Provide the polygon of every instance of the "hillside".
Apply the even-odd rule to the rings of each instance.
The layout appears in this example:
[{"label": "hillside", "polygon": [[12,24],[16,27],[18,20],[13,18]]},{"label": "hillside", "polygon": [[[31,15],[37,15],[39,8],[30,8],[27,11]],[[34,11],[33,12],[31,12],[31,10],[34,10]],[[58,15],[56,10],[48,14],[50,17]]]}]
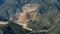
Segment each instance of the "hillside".
[{"label": "hillside", "polygon": [[60,34],[60,0],[0,0],[0,30],[1,34]]}]

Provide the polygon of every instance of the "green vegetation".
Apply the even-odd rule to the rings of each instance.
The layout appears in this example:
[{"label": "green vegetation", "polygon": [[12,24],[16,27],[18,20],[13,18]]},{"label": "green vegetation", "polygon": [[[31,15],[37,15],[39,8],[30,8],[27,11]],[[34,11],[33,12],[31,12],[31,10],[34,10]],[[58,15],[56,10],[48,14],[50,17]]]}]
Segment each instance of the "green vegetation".
[{"label": "green vegetation", "polygon": [[[21,3],[18,3],[18,1],[15,1],[13,0],[14,1],[6,0],[5,4],[2,5],[0,9],[0,21],[4,20],[6,18],[6,19],[9,18],[8,16],[10,16],[16,13],[19,13],[21,10],[20,10],[22,6],[25,4],[27,4],[27,3],[36,3],[39,4],[41,6],[39,7],[39,14],[41,14],[39,17],[38,21],[32,21],[26,26],[32,29],[33,31],[26,30],[22,28],[22,26],[15,23],[13,22],[9,22],[9,19],[7,20],[9,22],[7,25],[0,25],[0,32],[2,32],[3,34],[60,34],[60,17],[59,16],[60,16],[59,14],[60,14],[60,3],[59,3],[60,1],[58,2],[58,0],[31,0],[30,2],[26,2],[27,0],[25,0],[25,3],[24,0],[23,1],[21,0]],[[47,32],[43,31],[42,32],[38,32],[42,30],[46,30]],[[7,10],[8,11],[8,13],[5,12],[5,10]],[[9,9],[7,10],[7,8]],[[3,18],[1,19],[1,17]],[[10,14],[8,15],[8,14]],[[42,19],[40,20],[40,19]],[[24,3],[23,2],[24,2]],[[21,5],[21,6],[20,6]],[[16,12],[15,12],[16,11]],[[48,30],[48,31],[47,31]]]}]

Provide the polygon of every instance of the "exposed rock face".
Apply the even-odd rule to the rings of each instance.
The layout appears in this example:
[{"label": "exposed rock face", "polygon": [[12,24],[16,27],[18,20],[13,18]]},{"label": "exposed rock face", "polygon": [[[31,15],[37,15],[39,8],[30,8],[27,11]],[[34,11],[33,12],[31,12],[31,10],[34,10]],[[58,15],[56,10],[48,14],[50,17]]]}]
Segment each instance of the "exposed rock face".
[{"label": "exposed rock face", "polygon": [[24,12],[32,12],[37,10],[39,6],[38,4],[27,4],[22,7],[22,8]]},{"label": "exposed rock face", "polygon": [[[25,32],[27,32],[26,34],[30,34],[30,32],[24,31],[24,29],[26,29],[30,31],[30,30],[36,31],[36,32],[32,32],[31,34],[60,34],[60,0],[7,0],[5,1],[5,0],[4,1],[3,0],[0,0],[1,2],[0,2],[1,4],[0,4],[0,21],[5,21],[5,22],[0,22],[0,24],[2,24],[0,28],[2,27],[2,29],[5,29],[3,30],[4,33],[3,34],[25,34]],[[7,26],[3,24],[7,24],[6,21],[12,22],[9,24]],[[23,26],[23,28],[22,27],[20,27],[21,24]],[[42,33],[36,33],[36,32],[42,32]],[[40,5],[40,8],[39,8]],[[41,13],[39,14],[39,13]],[[13,22],[13,21],[15,21]],[[23,32],[21,33],[21,32]],[[30,4],[29,3],[30,3]],[[10,21],[11,20],[11,21]],[[16,23],[15,23],[16,22]],[[5,26],[6,26],[6,27]],[[31,27],[30,27],[31,26]],[[17,28],[17,29],[16,29]],[[46,32],[46,33],[45,33]]]},{"label": "exposed rock face", "polygon": [[[15,14],[16,15],[18,14],[17,20],[15,20],[16,18],[14,20],[17,24],[23,25],[23,28],[27,28],[26,26],[27,26],[28,23],[30,23],[31,21],[38,21],[40,17],[39,17],[40,15],[38,14],[38,8],[39,8],[39,5],[38,4],[27,4],[22,7],[23,12],[22,13],[17,13],[17,14]],[[39,18],[38,17],[39,17]]]}]

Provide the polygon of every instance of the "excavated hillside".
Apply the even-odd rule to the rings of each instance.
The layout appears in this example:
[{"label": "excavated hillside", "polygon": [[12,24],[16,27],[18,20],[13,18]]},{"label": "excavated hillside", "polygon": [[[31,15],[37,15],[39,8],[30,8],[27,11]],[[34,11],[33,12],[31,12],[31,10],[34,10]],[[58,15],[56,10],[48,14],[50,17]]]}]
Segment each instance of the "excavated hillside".
[{"label": "excavated hillside", "polygon": [[60,0],[0,0],[0,34],[60,34]]}]

